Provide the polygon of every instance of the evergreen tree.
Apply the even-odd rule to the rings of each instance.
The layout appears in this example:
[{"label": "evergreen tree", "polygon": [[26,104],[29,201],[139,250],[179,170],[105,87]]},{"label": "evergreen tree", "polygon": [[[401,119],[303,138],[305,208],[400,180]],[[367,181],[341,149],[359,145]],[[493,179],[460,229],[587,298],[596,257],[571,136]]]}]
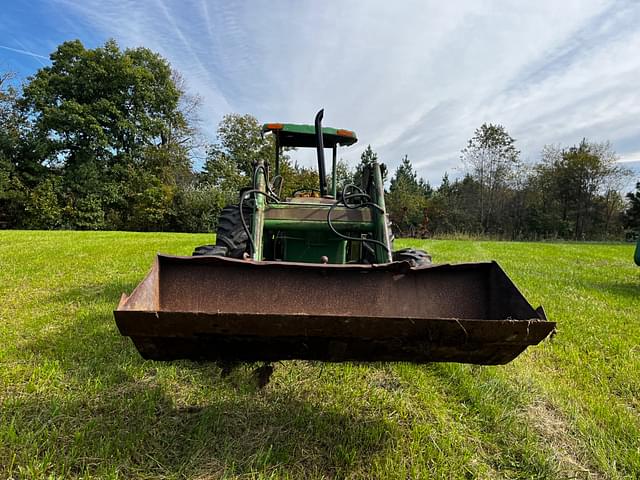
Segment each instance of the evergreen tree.
[{"label": "evergreen tree", "polygon": [[624,226],[634,231],[640,235],[640,182],[636,182],[636,191],[627,193],[626,198],[628,203],[624,213]]},{"label": "evergreen tree", "polygon": [[[359,186],[363,186],[363,175],[366,168],[370,166],[375,162],[378,162],[378,156],[376,152],[375,153],[369,144],[361,155],[359,164],[356,167],[353,177],[354,180],[353,183]],[[387,168],[384,163],[380,163],[381,174],[384,182],[386,182],[387,176]]]},{"label": "evergreen tree", "polygon": [[426,208],[427,200],[433,193],[428,183],[418,178],[417,173],[414,169],[407,155],[405,155],[390,182],[390,187],[386,199],[387,208],[392,222],[400,234],[412,236],[419,235],[423,237],[426,233],[428,218]]}]

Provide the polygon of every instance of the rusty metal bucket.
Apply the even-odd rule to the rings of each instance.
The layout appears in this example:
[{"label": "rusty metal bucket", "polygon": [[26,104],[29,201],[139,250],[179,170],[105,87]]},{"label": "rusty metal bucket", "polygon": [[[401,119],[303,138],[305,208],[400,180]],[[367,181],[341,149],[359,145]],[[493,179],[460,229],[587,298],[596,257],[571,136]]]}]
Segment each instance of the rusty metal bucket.
[{"label": "rusty metal bucket", "polygon": [[446,264],[415,268],[404,262],[381,265],[322,265],[279,262],[256,262],[217,257],[179,257],[158,255],[151,271],[130,296],[123,295],[115,314],[117,325],[122,335],[130,336],[143,358],[158,360],[184,359],[238,361],[271,361],[289,359],[306,359],[328,361],[405,361],[418,363],[444,361],[480,364],[505,364],[513,359],[530,345],[539,344],[554,328],[556,323],[547,321],[541,308],[533,309],[497,263]]}]

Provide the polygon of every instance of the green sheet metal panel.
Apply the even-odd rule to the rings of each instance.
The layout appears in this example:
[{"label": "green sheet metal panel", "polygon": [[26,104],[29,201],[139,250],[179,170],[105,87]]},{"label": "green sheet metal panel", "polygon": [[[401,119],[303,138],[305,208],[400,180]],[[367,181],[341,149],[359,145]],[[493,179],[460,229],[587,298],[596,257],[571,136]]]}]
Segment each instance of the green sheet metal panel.
[{"label": "green sheet metal panel", "polygon": [[336,237],[329,233],[321,234],[317,232],[310,234],[310,232],[288,232],[279,237],[284,243],[284,260],[290,262],[318,263],[322,263],[322,257],[326,256],[328,263],[335,264],[342,264],[346,263],[346,241]]},{"label": "green sheet metal panel", "polygon": [[[291,203],[269,204],[265,211],[264,229],[275,231],[280,230],[293,231],[330,231],[327,222],[327,215],[331,204],[324,203],[306,203],[300,204],[289,202]],[[374,232],[375,226],[371,211],[367,209],[348,209],[344,207],[335,207],[331,216],[334,227],[343,232]]]}]

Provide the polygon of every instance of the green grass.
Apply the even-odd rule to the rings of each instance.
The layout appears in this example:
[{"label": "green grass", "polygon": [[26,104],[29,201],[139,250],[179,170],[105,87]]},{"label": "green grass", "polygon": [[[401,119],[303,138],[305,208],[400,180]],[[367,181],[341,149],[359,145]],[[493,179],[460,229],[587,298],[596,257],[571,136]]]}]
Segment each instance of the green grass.
[{"label": "green grass", "polygon": [[217,365],[184,362],[158,363],[142,360],[130,342],[117,332],[112,313],[122,292],[130,292],[150,267],[155,251],[188,255],[194,246],[211,241],[207,235],[73,232],[4,232],[0,232],[0,478],[567,478],[640,478],[640,269],[633,264],[633,246],[616,244],[475,242],[467,241],[398,241],[399,246],[417,245],[432,252],[437,263],[497,259],[534,306],[544,304],[548,316],[559,323],[557,335],[503,367],[484,367],[450,364],[416,366],[407,364],[337,365],[302,362],[277,363],[270,385],[259,391],[247,366],[222,379]]}]

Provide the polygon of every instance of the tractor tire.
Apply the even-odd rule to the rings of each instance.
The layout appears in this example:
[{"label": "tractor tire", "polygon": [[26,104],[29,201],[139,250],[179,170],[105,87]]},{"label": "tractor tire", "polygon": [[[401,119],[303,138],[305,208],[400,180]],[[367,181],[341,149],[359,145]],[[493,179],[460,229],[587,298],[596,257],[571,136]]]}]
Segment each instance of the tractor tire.
[{"label": "tractor tire", "polygon": [[[239,205],[227,205],[221,212],[218,218],[218,223],[216,231],[216,246],[227,248],[226,256],[233,258],[243,258],[244,253],[249,251],[249,239],[243,227],[241,218]],[[251,206],[243,205],[243,213],[244,219],[248,227],[251,227],[252,214],[253,212]]]},{"label": "tractor tire", "polygon": [[217,245],[203,245],[195,248],[191,256],[227,256],[228,250],[226,247]]},{"label": "tractor tire", "polygon": [[393,252],[393,261],[396,262],[403,261],[407,261],[414,267],[418,267],[426,265],[430,265],[432,262],[432,257],[426,251],[418,249],[410,248],[406,248]]}]

